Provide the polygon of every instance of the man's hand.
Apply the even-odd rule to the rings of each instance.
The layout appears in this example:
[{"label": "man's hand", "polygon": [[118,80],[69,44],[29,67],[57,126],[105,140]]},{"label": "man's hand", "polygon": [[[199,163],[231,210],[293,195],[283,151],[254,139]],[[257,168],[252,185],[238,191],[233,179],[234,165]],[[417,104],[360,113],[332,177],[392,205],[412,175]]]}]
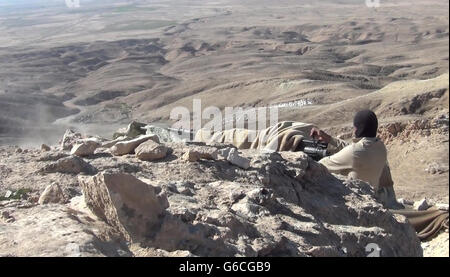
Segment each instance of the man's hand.
[{"label": "man's hand", "polygon": [[317,128],[313,127],[311,130],[310,135],[312,138],[317,139],[326,143],[328,143],[331,141],[332,137],[323,131]]}]

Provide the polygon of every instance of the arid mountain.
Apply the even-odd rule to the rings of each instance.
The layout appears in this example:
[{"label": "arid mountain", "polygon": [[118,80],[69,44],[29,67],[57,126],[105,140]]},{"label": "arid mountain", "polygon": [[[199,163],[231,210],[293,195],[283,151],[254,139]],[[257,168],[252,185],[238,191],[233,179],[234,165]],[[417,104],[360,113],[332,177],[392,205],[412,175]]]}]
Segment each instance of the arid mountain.
[{"label": "arid mountain", "polygon": [[[0,73],[1,137],[7,137],[40,133],[44,142],[52,142],[64,132],[62,125],[92,124],[94,130],[100,124],[109,132],[133,118],[143,121],[166,121],[172,108],[178,106],[192,107],[192,99],[200,98],[204,107],[212,105],[220,107],[279,105],[281,119],[311,121],[326,127],[328,120],[308,113],[309,109],[299,106],[299,102],[304,100],[322,110],[329,109],[327,105],[371,93],[397,80],[428,79],[448,72],[448,1],[416,1],[414,5],[407,1],[390,1],[377,8],[368,8],[363,1],[276,1],[227,1],[214,2],[196,1],[141,1],[137,4],[91,1],[78,9],[56,6],[1,10],[0,15]],[[348,118],[332,117],[340,123]],[[57,130],[57,134],[53,135],[49,130]]]}]

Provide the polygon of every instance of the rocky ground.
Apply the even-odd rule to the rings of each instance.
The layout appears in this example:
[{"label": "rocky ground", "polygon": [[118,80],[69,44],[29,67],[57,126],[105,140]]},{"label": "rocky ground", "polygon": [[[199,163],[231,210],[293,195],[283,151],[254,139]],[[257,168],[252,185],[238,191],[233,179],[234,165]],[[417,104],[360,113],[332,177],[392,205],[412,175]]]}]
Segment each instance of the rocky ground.
[{"label": "rocky ground", "polygon": [[449,238],[448,229],[447,232],[444,232],[440,234],[435,238],[431,241],[422,243],[422,246],[424,250],[424,256],[427,257],[449,257]]},{"label": "rocky ground", "polygon": [[114,142],[93,138],[86,139],[80,134],[67,132],[61,145],[39,149],[1,148],[0,181],[0,195],[5,195],[0,203],[0,255],[5,256],[317,256],[367,256],[366,246],[372,242],[380,246],[382,256],[422,256],[423,251],[412,227],[400,216],[394,216],[375,201],[370,186],[359,181],[350,181],[341,176],[329,174],[326,169],[300,152],[265,153],[247,150],[238,153],[227,145],[204,145],[193,143],[158,143],[158,137],[148,134],[133,140],[122,138]]}]

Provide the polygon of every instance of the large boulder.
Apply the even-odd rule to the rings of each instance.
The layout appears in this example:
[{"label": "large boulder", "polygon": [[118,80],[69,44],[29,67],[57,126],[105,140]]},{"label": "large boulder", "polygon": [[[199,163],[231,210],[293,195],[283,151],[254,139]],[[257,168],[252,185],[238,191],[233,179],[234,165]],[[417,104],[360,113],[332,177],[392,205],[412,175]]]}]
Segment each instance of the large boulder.
[{"label": "large boulder", "polygon": [[54,183],[48,186],[47,186],[43,193],[41,195],[38,201],[39,204],[58,203],[64,203],[66,200],[63,192],[61,188],[58,184]]},{"label": "large boulder", "polygon": [[67,129],[62,139],[61,144],[61,149],[70,151],[72,148],[77,142],[79,140],[83,139],[83,135],[70,129]]},{"label": "large boulder", "polygon": [[135,138],[139,136],[144,135],[148,132],[146,128],[147,124],[138,122],[136,121],[132,121],[126,128],[120,129],[115,133],[113,135],[113,139],[116,139],[123,136],[127,137],[129,139]]},{"label": "large boulder", "polygon": [[[166,168],[157,164],[150,168],[152,179],[161,179],[170,170],[170,182],[161,186],[167,195],[170,206],[167,211],[172,216],[166,216],[158,232],[146,242],[146,246],[170,251],[185,250],[198,256],[367,256],[371,254],[383,256],[421,256],[423,252],[415,232],[403,216],[393,215],[375,200],[373,190],[369,184],[355,180],[348,180],[342,176],[330,174],[327,169],[303,153],[262,153],[258,151],[242,150],[241,156],[251,160],[251,168],[245,171],[238,171],[226,161],[219,160],[214,163],[180,163]],[[174,148],[174,153],[180,153],[178,149]]]},{"label": "large boulder", "polygon": [[149,140],[152,140],[158,143],[159,143],[159,138],[155,135],[144,135],[136,138],[132,140],[122,141],[115,144],[111,149],[111,153],[116,156],[118,156],[130,154],[134,153],[135,149],[141,144]]},{"label": "large boulder", "polygon": [[147,130],[146,133],[147,135],[152,134],[153,136],[153,134],[158,136],[161,142],[166,142],[164,143],[171,142],[181,142],[182,140],[178,134],[177,132],[174,132],[162,127],[152,125],[148,125],[144,128]]},{"label": "large boulder", "polygon": [[[94,176],[81,177],[77,174],[57,174],[61,172],[80,172],[84,159],[74,156],[67,157],[55,155],[54,150],[44,153],[36,152],[14,154],[15,147],[1,153],[0,181],[6,189],[32,189],[26,197],[9,197],[0,190],[0,198],[4,195],[8,198],[0,202],[0,254],[23,255],[72,255],[77,243],[83,255],[119,255],[117,246],[133,241],[140,245],[136,248],[130,247],[135,255],[171,255],[179,252],[191,256],[344,256],[348,257],[373,255],[388,256],[421,256],[423,252],[416,232],[403,216],[394,215],[377,202],[370,184],[329,173],[327,169],[301,152],[264,152],[253,150],[239,150],[239,156],[251,160],[248,170],[241,170],[223,158],[195,163],[185,162],[180,159],[186,151],[198,149],[199,144],[171,142],[166,144],[171,150],[171,158],[157,163],[145,163],[133,156],[119,157],[108,155],[94,155],[85,167],[104,172]],[[81,194],[89,212],[70,206],[70,212],[52,211],[56,204],[37,205],[37,193],[53,182],[59,184],[70,202]],[[35,174],[37,168],[43,168],[56,174]],[[104,225],[90,225],[91,220],[98,218]],[[52,242],[47,242],[52,234],[59,235]],[[101,244],[112,251],[98,250]],[[69,253],[63,252],[69,240]],[[77,220],[81,220],[87,224],[78,225]],[[138,179],[123,172],[137,175]],[[210,150],[222,148],[215,145]],[[118,235],[111,238],[110,233]]]},{"label": "large boulder", "polygon": [[55,173],[76,174],[83,173],[88,174],[92,174],[96,173],[96,169],[82,159],[76,156],[70,156],[68,157],[62,158],[54,162],[43,167],[39,172],[46,173]]},{"label": "large boulder", "polygon": [[123,236],[127,241],[138,241],[147,237],[153,236],[160,227],[165,210],[168,206],[167,198],[158,187],[154,187],[141,181],[130,174],[102,172],[93,177],[83,178],[79,179],[83,192],[87,206],[91,209],[94,214],[116,228]]},{"label": "large boulder", "polygon": [[419,211],[423,211],[428,209],[429,207],[430,209],[430,206],[426,198],[422,199],[420,201],[416,201],[413,205],[414,209]]},{"label": "large boulder", "polygon": [[120,136],[115,139],[108,141],[103,142],[101,146],[103,148],[110,148],[112,147],[119,142],[120,142],[124,141],[129,140],[126,136]]},{"label": "large boulder", "polygon": [[250,160],[244,157],[241,157],[238,152],[235,148],[231,148],[226,158],[231,164],[235,165],[244,169],[248,169],[250,166]]},{"label": "large boulder", "polygon": [[191,162],[195,162],[202,159],[211,160],[217,160],[218,158],[218,151],[217,149],[213,147],[203,146],[192,146],[186,151],[182,157],[183,160]]},{"label": "large boulder", "polygon": [[165,158],[168,152],[169,148],[152,140],[148,140],[140,145],[135,149],[136,156],[141,160],[148,161],[152,161],[161,159]]},{"label": "large boulder", "polygon": [[46,206],[39,205],[26,208],[10,207],[7,208],[0,206],[0,213],[4,214],[6,210],[14,220],[4,224],[0,223],[0,256],[37,257],[93,257],[116,256],[131,256],[132,254],[124,243],[118,242],[118,234],[115,234],[115,230],[110,227],[105,223],[86,214],[69,208],[65,206],[56,204],[44,205]]},{"label": "large boulder", "polygon": [[87,139],[84,139],[79,141],[73,146],[71,151],[71,155],[74,155],[82,157],[93,155],[96,149],[101,146],[101,142],[97,139],[95,138],[91,138]]}]

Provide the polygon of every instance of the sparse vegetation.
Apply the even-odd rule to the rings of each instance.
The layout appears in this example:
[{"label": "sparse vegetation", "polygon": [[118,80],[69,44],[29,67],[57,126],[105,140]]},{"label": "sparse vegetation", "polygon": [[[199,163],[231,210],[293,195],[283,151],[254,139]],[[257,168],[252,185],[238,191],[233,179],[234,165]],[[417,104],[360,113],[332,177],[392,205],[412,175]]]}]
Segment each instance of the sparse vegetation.
[{"label": "sparse vegetation", "polygon": [[32,190],[28,188],[21,188],[21,189],[9,191],[7,198],[5,195],[1,196],[0,197],[0,201],[7,200],[16,200],[25,199],[29,196],[27,195],[32,192]]}]

